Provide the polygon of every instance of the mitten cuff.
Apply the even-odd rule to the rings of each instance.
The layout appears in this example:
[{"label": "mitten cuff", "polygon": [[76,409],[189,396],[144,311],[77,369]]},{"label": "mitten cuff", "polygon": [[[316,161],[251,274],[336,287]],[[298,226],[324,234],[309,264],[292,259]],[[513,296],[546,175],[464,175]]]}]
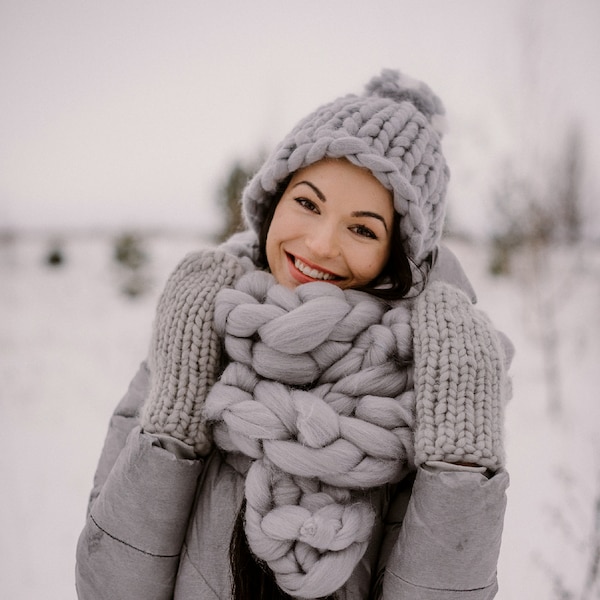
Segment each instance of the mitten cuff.
[{"label": "mitten cuff", "polygon": [[416,464],[433,461],[482,465],[494,471],[504,464],[503,435],[503,411],[507,387],[502,344],[488,318],[480,311],[476,310],[464,294],[450,285],[436,282],[427,287],[415,303],[412,322],[414,334],[416,410],[417,414],[415,437]]}]

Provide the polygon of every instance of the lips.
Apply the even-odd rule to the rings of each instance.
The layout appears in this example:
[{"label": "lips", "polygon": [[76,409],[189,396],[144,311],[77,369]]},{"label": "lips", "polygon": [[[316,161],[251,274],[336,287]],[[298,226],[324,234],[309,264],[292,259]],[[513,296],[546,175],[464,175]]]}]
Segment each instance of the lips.
[{"label": "lips", "polygon": [[331,272],[320,269],[313,265],[308,264],[302,260],[295,256],[288,254],[288,259],[296,271],[298,273],[307,281],[321,281],[332,282],[341,280],[342,278]]}]

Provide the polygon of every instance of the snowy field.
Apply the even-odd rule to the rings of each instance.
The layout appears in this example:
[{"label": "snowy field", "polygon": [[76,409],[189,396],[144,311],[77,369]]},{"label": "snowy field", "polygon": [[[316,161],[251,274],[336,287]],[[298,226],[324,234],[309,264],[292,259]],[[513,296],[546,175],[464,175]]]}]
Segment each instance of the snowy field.
[{"label": "snowy field", "polygon": [[[146,247],[151,258],[147,294],[131,298],[120,292],[126,275],[115,266],[112,239],[100,236],[68,237],[63,248],[66,262],[53,268],[44,263],[49,241],[42,236],[0,241],[0,412],[4,450],[0,455],[1,506],[0,515],[0,597],[13,600],[74,600],[74,559],[76,542],[84,521],[87,497],[109,417],[146,352],[156,298],[168,273],[186,252],[201,245],[192,237],[176,240],[165,237],[154,237]],[[456,243],[452,244],[474,284],[482,307],[513,340],[518,350],[513,367],[514,397],[507,410],[507,449],[512,482],[499,572],[500,586],[499,600],[588,600],[600,598],[598,567],[600,552],[600,400],[596,376],[600,367],[600,262],[598,250],[539,257],[537,264],[530,256],[520,259],[511,278],[491,279],[486,275],[487,249]]]}]

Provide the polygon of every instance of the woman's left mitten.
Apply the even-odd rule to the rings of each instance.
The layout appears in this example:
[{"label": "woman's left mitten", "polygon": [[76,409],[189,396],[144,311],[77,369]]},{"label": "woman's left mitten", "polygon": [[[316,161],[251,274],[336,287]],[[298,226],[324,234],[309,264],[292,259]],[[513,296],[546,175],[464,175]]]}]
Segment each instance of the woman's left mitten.
[{"label": "woman's left mitten", "polygon": [[148,360],[151,376],[150,392],[141,412],[141,424],[144,431],[157,434],[165,434],[181,441],[194,448],[197,455],[204,456],[211,450],[211,439],[203,414],[204,399],[218,376],[220,365],[221,342],[214,330],[213,322],[215,297],[219,290],[226,286],[231,286],[243,270],[235,257],[219,250],[208,250],[187,255],[170,276],[159,300],[152,335]]},{"label": "woman's left mitten", "polygon": [[436,281],[425,289],[416,301],[413,314],[416,408],[417,413],[415,437],[416,464],[434,461],[484,466],[495,471],[504,464],[503,432],[504,406],[510,393],[510,382],[506,373],[507,360],[503,342],[485,314],[474,308],[467,296],[455,287]]}]

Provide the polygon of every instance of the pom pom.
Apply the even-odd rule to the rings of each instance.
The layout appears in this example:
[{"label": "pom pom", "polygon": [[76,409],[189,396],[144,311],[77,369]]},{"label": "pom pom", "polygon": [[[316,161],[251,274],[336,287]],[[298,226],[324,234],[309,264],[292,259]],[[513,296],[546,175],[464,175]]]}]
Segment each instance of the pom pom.
[{"label": "pom pom", "polygon": [[372,78],[365,88],[366,95],[388,98],[398,102],[407,101],[411,103],[426,116],[435,131],[441,136],[446,130],[444,115],[446,111],[441,101],[426,84],[401,73],[397,70],[389,69],[384,69],[380,75]]}]

